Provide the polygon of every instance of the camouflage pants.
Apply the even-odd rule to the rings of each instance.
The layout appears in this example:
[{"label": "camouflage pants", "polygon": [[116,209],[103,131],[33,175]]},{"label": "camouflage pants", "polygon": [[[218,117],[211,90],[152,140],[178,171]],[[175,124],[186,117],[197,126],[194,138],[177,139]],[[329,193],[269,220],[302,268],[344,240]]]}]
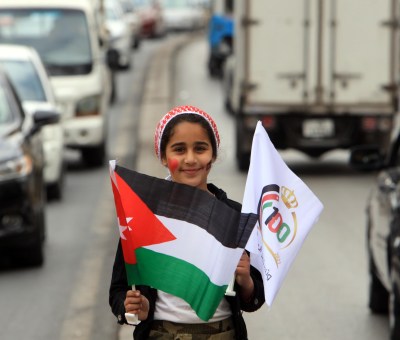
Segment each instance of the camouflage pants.
[{"label": "camouflage pants", "polygon": [[169,340],[236,340],[234,326],[231,318],[222,321],[203,324],[188,324],[176,323],[165,321],[154,321],[148,339]]}]

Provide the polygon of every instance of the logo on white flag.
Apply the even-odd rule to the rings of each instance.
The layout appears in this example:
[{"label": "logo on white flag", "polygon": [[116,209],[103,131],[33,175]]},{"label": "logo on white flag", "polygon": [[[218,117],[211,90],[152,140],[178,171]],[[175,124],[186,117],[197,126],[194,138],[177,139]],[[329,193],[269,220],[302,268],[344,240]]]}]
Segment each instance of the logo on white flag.
[{"label": "logo on white flag", "polygon": [[259,245],[259,250],[262,251],[260,248],[265,247],[272,257],[278,268],[281,262],[279,252],[289,247],[295,239],[297,231],[297,221],[296,210],[298,203],[294,191],[284,186],[280,187],[276,184],[270,184],[263,187],[258,205],[259,217],[258,225],[263,245]]}]

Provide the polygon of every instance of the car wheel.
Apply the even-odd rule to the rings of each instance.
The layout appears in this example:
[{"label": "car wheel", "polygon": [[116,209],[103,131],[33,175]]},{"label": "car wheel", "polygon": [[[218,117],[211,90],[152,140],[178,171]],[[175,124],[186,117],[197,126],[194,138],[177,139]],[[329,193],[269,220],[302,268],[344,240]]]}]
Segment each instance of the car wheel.
[{"label": "car wheel", "polygon": [[98,167],[102,165],[103,165],[105,158],[106,152],[105,143],[103,142],[102,144],[96,147],[86,148],[81,150],[82,156],[84,160],[89,166],[94,167]]},{"label": "car wheel", "polygon": [[117,100],[117,86],[116,75],[114,71],[112,71],[111,82],[111,91],[110,100],[110,104],[114,104]]},{"label": "car wheel", "polygon": [[397,287],[394,279],[392,277],[392,291],[390,295],[389,304],[389,315],[390,335],[390,339],[392,340],[396,340],[400,339],[400,300],[399,291],[398,287]]},{"label": "car wheel", "polygon": [[133,39],[132,45],[133,49],[138,49],[140,46],[140,42],[141,44],[140,38],[139,36],[135,36]]},{"label": "car wheel", "polygon": [[389,294],[388,292],[379,279],[376,275],[374,271],[370,269],[370,273],[369,296],[369,307],[372,312],[376,314],[387,314],[389,307]]},{"label": "car wheel", "polygon": [[35,236],[33,243],[26,247],[17,249],[17,250],[14,254],[13,258],[18,265],[25,266],[33,266],[35,267],[43,265],[44,261],[44,251],[45,229],[45,220],[43,208],[38,214],[37,219],[38,223]]},{"label": "car wheel", "polygon": [[38,239],[35,244],[25,250],[26,257],[27,261],[25,262],[29,265],[34,266],[41,266],[44,262],[44,256],[43,241],[39,239]]},{"label": "car wheel", "polygon": [[47,188],[47,197],[50,199],[60,200],[62,199],[65,181],[65,175],[66,169],[65,171],[65,166],[63,163],[58,180],[54,183],[49,184]]}]

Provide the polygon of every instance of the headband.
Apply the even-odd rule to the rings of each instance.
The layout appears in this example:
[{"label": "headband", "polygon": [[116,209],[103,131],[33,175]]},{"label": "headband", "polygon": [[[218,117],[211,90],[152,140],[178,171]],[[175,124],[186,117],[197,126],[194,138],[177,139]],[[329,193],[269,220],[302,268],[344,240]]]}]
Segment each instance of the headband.
[{"label": "headband", "polygon": [[170,121],[175,117],[182,114],[193,114],[198,115],[202,117],[207,121],[210,126],[214,136],[215,142],[218,149],[220,143],[220,139],[217,127],[215,122],[210,115],[196,107],[192,106],[178,106],[169,111],[159,122],[156,128],[154,142],[154,146],[157,157],[161,160],[161,141],[165,128]]}]

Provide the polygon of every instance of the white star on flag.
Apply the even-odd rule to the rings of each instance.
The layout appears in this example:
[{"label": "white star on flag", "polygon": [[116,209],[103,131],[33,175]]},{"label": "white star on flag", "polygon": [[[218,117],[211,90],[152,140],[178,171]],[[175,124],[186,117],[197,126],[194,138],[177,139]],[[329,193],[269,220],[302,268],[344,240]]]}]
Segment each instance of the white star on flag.
[{"label": "white star on flag", "polygon": [[119,222],[119,218],[118,220],[118,224],[119,228],[120,238],[126,240],[124,233],[126,230],[127,228],[130,232],[131,230],[130,226],[129,228],[129,222],[134,218],[130,217],[128,218],[126,218],[126,225],[121,225]]}]

